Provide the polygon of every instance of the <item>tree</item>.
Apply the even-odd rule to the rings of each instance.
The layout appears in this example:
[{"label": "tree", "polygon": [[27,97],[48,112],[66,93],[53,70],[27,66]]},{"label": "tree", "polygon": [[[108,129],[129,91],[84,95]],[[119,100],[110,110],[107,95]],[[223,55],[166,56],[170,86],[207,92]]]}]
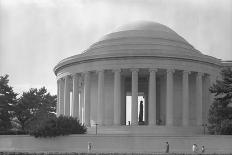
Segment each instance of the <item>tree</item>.
[{"label": "tree", "polygon": [[15,103],[16,105],[17,100],[16,98],[17,94],[15,93],[14,92],[12,87],[8,85],[9,81],[8,77],[10,76],[8,75],[3,75],[5,76],[0,76],[0,131],[5,131],[10,129],[11,127],[11,120],[13,115],[12,114],[13,109],[12,107]]},{"label": "tree", "polygon": [[208,129],[211,134],[232,134],[232,107],[230,106],[232,103],[232,70],[229,68],[224,68],[221,72],[222,80],[217,80],[215,84],[210,88],[210,92],[215,94],[215,99],[213,103],[210,108],[209,113],[208,121],[209,123]]},{"label": "tree", "polygon": [[42,89],[31,88],[28,92],[23,92],[22,96],[20,97],[18,102],[15,106],[15,109],[14,114],[18,121],[21,126],[22,130],[27,130],[39,121],[45,119],[49,117],[53,117],[55,116],[56,106],[56,95],[54,95],[54,96],[47,92],[46,88],[44,87],[40,88]]}]

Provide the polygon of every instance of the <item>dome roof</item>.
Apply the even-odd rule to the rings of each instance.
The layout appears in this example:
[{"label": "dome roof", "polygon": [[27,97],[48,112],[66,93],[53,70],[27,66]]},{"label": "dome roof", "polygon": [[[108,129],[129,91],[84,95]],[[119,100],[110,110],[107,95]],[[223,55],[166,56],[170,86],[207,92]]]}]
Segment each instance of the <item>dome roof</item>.
[{"label": "dome roof", "polygon": [[158,23],[145,21],[135,22],[119,27],[112,32],[104,36],[98,41],[92,45],[86,50],[83,53],[69,57],[59,62],[54,69],[56,74],[57,70],[67,65],[70,65],[74,63],[83,63],[91,61],[96,61],[104,59],[110,60],[115,59],[123,59],[146,58],[154,58],[186,60],[201,62],[213,63],[217,64],[219,63],[218,59],[205,55],[198,51],[183,38],[174,31],[168,27],[164,25]]},{"label": "dome roof", "polygon": [[113,32],[121,31],[136,30],[147,30],[158,31],[171,32],[175,32],[173,31],[169,28],[166,26],[156,22],[146,21],[136,21],[138,22],[133,22],[119,27]]},{"label": "dome roof", "polygon": [[188,55],[192,56],[201,54],[200,52],[194,49],[192,45],[191,45],[183,38],[171,29],[164,25],[154,22],[144,21],[139,22],[134,22],[117,28],[111,33],[104,36],[98,41],[89,47],[83,54],[86,55],[99,55],[108,54],[112,55],[118,54],[143,54],[147,55],[148,54],[155,55],[161,53],[168,55]]},{"label": "dome roof", "polygon": [[[113,31],[113,33],[117,32],[128,31],[142,31],[146,33],[145,31],[150,32],[152,33],[153,37],[161,37],[162,34],[166,36],[165,38],[168,37],[177,39],[186,43],[188,42],[185,40],[175,32],[173,30],[166,26],[156,22],[146,21],[137,21],[139,22],[135,22],[124,25],[117,28]],[[107,35],[103,38],[105,39],[109,39],[112,35]],[[156,35],[158,36],[155,36]]]}]

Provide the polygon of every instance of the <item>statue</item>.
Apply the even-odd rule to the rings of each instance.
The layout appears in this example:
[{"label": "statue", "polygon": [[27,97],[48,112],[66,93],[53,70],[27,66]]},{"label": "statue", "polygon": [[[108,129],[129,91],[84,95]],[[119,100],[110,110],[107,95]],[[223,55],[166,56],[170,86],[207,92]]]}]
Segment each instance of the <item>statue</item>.
[{"label": "statue", "polygon": [[139,122],[143,122],[143,101],[140,101],[140,105],[139,118]]}]

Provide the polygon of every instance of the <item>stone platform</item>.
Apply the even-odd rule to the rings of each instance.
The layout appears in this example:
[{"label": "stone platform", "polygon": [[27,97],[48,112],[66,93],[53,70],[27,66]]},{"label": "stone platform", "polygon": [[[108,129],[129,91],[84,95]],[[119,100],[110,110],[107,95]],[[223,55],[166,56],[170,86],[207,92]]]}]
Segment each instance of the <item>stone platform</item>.
[{"label": "stone platform", "polygon": [[[150,126],[142,125],[140,126],[98,126],[97,129],[97,133],[100,134],[106,134],[115,135],[119,134],[132,135],[141,135],[160,136],[165,136],[169,135],[170,136],[175,135],[175,136],[194,135],[202,135],[204,134],[204,130],[203,127],[192,126],[188,127],[167,126]],[[95,126],[93,127],[88,128],[88,134],[96,134],[96,128]]]}]

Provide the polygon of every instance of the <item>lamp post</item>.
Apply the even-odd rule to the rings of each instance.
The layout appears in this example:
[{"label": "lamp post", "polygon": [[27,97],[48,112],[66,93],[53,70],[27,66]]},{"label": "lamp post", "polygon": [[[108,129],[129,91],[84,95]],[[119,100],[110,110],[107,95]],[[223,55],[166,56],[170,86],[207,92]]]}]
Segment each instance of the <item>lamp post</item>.
[{"label": "lamp post", "polygon": [[205,123],[202,124],[203,128],[203,132],[205,136],[205,129],[207,126],[207,124]]},{"label": "lamp post", "polygon": [[96,136],[97,134],[97,126],[100,125],[96,123],[95,126],[96,124]]}]

